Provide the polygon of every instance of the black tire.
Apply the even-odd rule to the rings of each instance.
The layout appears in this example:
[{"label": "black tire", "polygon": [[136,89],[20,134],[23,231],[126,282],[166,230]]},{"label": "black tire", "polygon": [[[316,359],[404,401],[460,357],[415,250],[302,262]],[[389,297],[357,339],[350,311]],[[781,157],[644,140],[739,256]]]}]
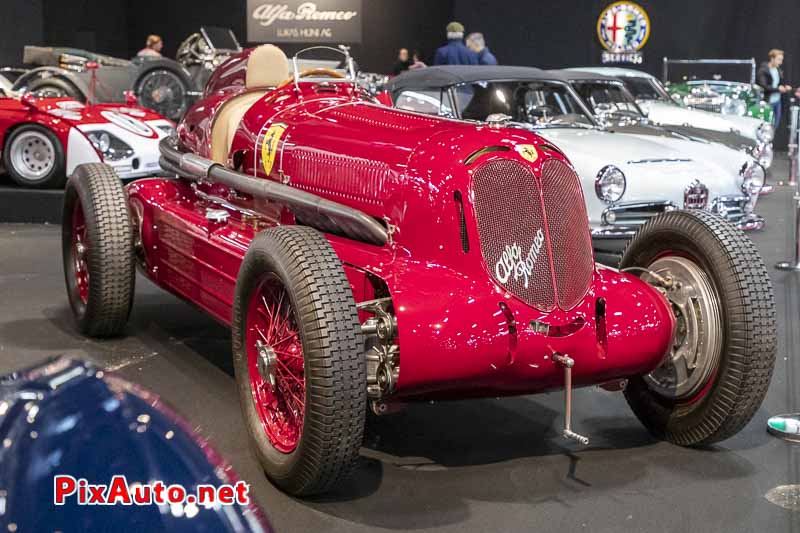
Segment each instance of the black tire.
[{"label": "black tire", "polygon": [[[268,477],[283,490],[295,496],[307,496],[327,491],[349,475],[358,456],[363,438],[366,398],[366,363],[362,353],[363,340],[354,299],[341,262],[326,239],[316,230],[298,226],[281,226],[259,233],[250,245],[239,272],[233,309],[232,334],[234,365],[244,417],[257,455]],[[290,451],[281,451],[274,446],[262,424],[251,383],[246,334],[249,324],[248,309],[264,279],[280,285],[284,294],[288,296],[302,348],[305,403],[302,430],[295,448]]]},{"label": "black tire", "polygon": [[28,92],[32,93],[38,96],[45,97],[68,97],[82,102],[86,102],[86,96],[70,81],[57,77],[49,77],[45,78],[39,78],[34,80],[28,84]]},{"label": "black tire", "polygon": [[[102,163],[80,164],[69,180],[66,188],[62,224],[62,249],[66,287],[69,301],[79,329],[83,334],[93,337],[108,337],[120,334],[124,328],[131,310],[135,284],[135,262],[132,243],[132,226],[125,193],[119,178],[111,167]],[[80,229],[74,225],[78,209],[83,216],[88,251],[78,255],[75,244],[76,234]],[[81,297],[77,273],[85,269],[88,274],[88,295]]]},{"label": "black tire", "polygon": [[[54,133],[46,127],[36,124],[23,124],[13,129],[4,141],[3,156],[3,164],[8,174],[15,183],[26,188],[63,188],[66,181],[64,148]],[[40,175],[31,174],[31,169],[27,167],[25,161],[21,161],[13,155],[18,142],[24,142],[25,138],[33,135],[43,137],[48,141],[50,146],[48,152],[52,151],[53,163],[51,168],[46,174]]]},{"label": "black tire", "polygon": [[682,446],[708,445],[729,438],[741,430],[751,419],[766,395],[775,363],[776,337],[774,295],[769,276],[761,256],[749,237],[720,217],[704,211],[675,211],[652,218],[634,237],[623,254],[620,268],[647,267],[659,256],[688,258],[701,268],[716,293],[721,309],[721,351],[712,375],[704,384],[702,393],[690,399],[667,398],[651,389],[644,376],[630,379],[624,395],[635,414],[654,436]]}]

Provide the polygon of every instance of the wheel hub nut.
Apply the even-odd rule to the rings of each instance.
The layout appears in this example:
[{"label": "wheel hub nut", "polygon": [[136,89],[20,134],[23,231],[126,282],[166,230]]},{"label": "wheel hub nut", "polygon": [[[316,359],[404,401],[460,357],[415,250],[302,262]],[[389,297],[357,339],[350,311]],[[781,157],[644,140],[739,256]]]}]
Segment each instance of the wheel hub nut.
[{"label": "wheel hub nut", "polygon": [[259,373],[262,379],[268,383],[269,383],[270,387],[275,388],[275,367],[277,360],[276,354],[273,348],[259,340],[256,343],[258,351],[258,357],[257,364]]}]

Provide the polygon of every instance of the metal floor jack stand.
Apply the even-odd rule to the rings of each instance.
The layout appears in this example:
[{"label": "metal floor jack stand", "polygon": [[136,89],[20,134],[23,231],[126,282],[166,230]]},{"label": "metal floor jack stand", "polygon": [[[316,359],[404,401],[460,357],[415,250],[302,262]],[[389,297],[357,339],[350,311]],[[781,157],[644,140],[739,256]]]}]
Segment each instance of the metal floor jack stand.
[{"label": "metal floor jack stand", "polygon": [[800,106],[793,104],[790,108],[790,135],[788,149],[789,147],[790,165],[790,176],[787,185],[795,186],[795,193],[793,198],[795,207],[795,212],[794,255],[793,260],[789,260],[780,262],[775,265],[775,269],[786,271],[800,272],[800,187],[798,187],[798,128],[800,116]]}]

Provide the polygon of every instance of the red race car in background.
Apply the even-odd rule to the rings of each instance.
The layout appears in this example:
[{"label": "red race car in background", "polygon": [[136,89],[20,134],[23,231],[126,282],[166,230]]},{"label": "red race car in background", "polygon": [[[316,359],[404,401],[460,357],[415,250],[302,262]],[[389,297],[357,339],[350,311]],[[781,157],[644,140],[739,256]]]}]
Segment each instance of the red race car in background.
[{"label": "red race car in background", "polygon": [[59,188],[64,186],[66,179],[80,163],[103,162],[113,167],[122,179],[128,179],[152,175],[160,172],[158,142],[174,130],[174,124],[157,113],[137,106],[113,104],[89,105],[67,98],[38,98],[28,95],[16,96],[3,90],[0,99],[0,135],[3,166],[13,181],[22,186],[36,188]]}]

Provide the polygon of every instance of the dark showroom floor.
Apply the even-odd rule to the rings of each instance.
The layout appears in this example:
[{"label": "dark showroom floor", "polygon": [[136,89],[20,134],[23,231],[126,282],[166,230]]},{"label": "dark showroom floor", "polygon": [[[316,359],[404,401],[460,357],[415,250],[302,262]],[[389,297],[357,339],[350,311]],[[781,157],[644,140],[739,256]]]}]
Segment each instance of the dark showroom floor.
[{"label": "dark showroom floor", "polygon": [[[285,496],[269,484],[249,450],[232,375],[228,332],[203,314],[139,278],[135,306],[125,338],[104,342],[87,340],[75,334],[63,287],[59,227],[50,225],[0,225],[0,367],[2,373],[33,364],[52,353],[87,357],[158,393],[179,409],[233,464],[252,489],[278,532],[409,530],[468,533],[472,531],[709,532],[757,532],[800,531],[797,514],[768,501],[765,495],[776,487],[800,482],[800,448],[777,440],[764,431],[768,415],[798,408],[800,367],[800,300],[800,274],[786,274],[772,269],[773,264],[786,256],[792,230],[791,189],[781,187],[761,200],[760,210],[768,219],[767,230],[752,235],[770,268],[778,309],[778,359],[769,395],[751,423],[737,436],[709,450],[684,449],[652,439],[632,415],[621,394],[586,388],[576,392],[574,426],[593,440],[587,449],[561,439],[562,394],[418,405],[370,427],[357,474],[347,486],[323,499],[302,502]],[[779,161],[774,175],[785,175],[786,161]],[[796,498],[783,503],[800,509]]]}]

